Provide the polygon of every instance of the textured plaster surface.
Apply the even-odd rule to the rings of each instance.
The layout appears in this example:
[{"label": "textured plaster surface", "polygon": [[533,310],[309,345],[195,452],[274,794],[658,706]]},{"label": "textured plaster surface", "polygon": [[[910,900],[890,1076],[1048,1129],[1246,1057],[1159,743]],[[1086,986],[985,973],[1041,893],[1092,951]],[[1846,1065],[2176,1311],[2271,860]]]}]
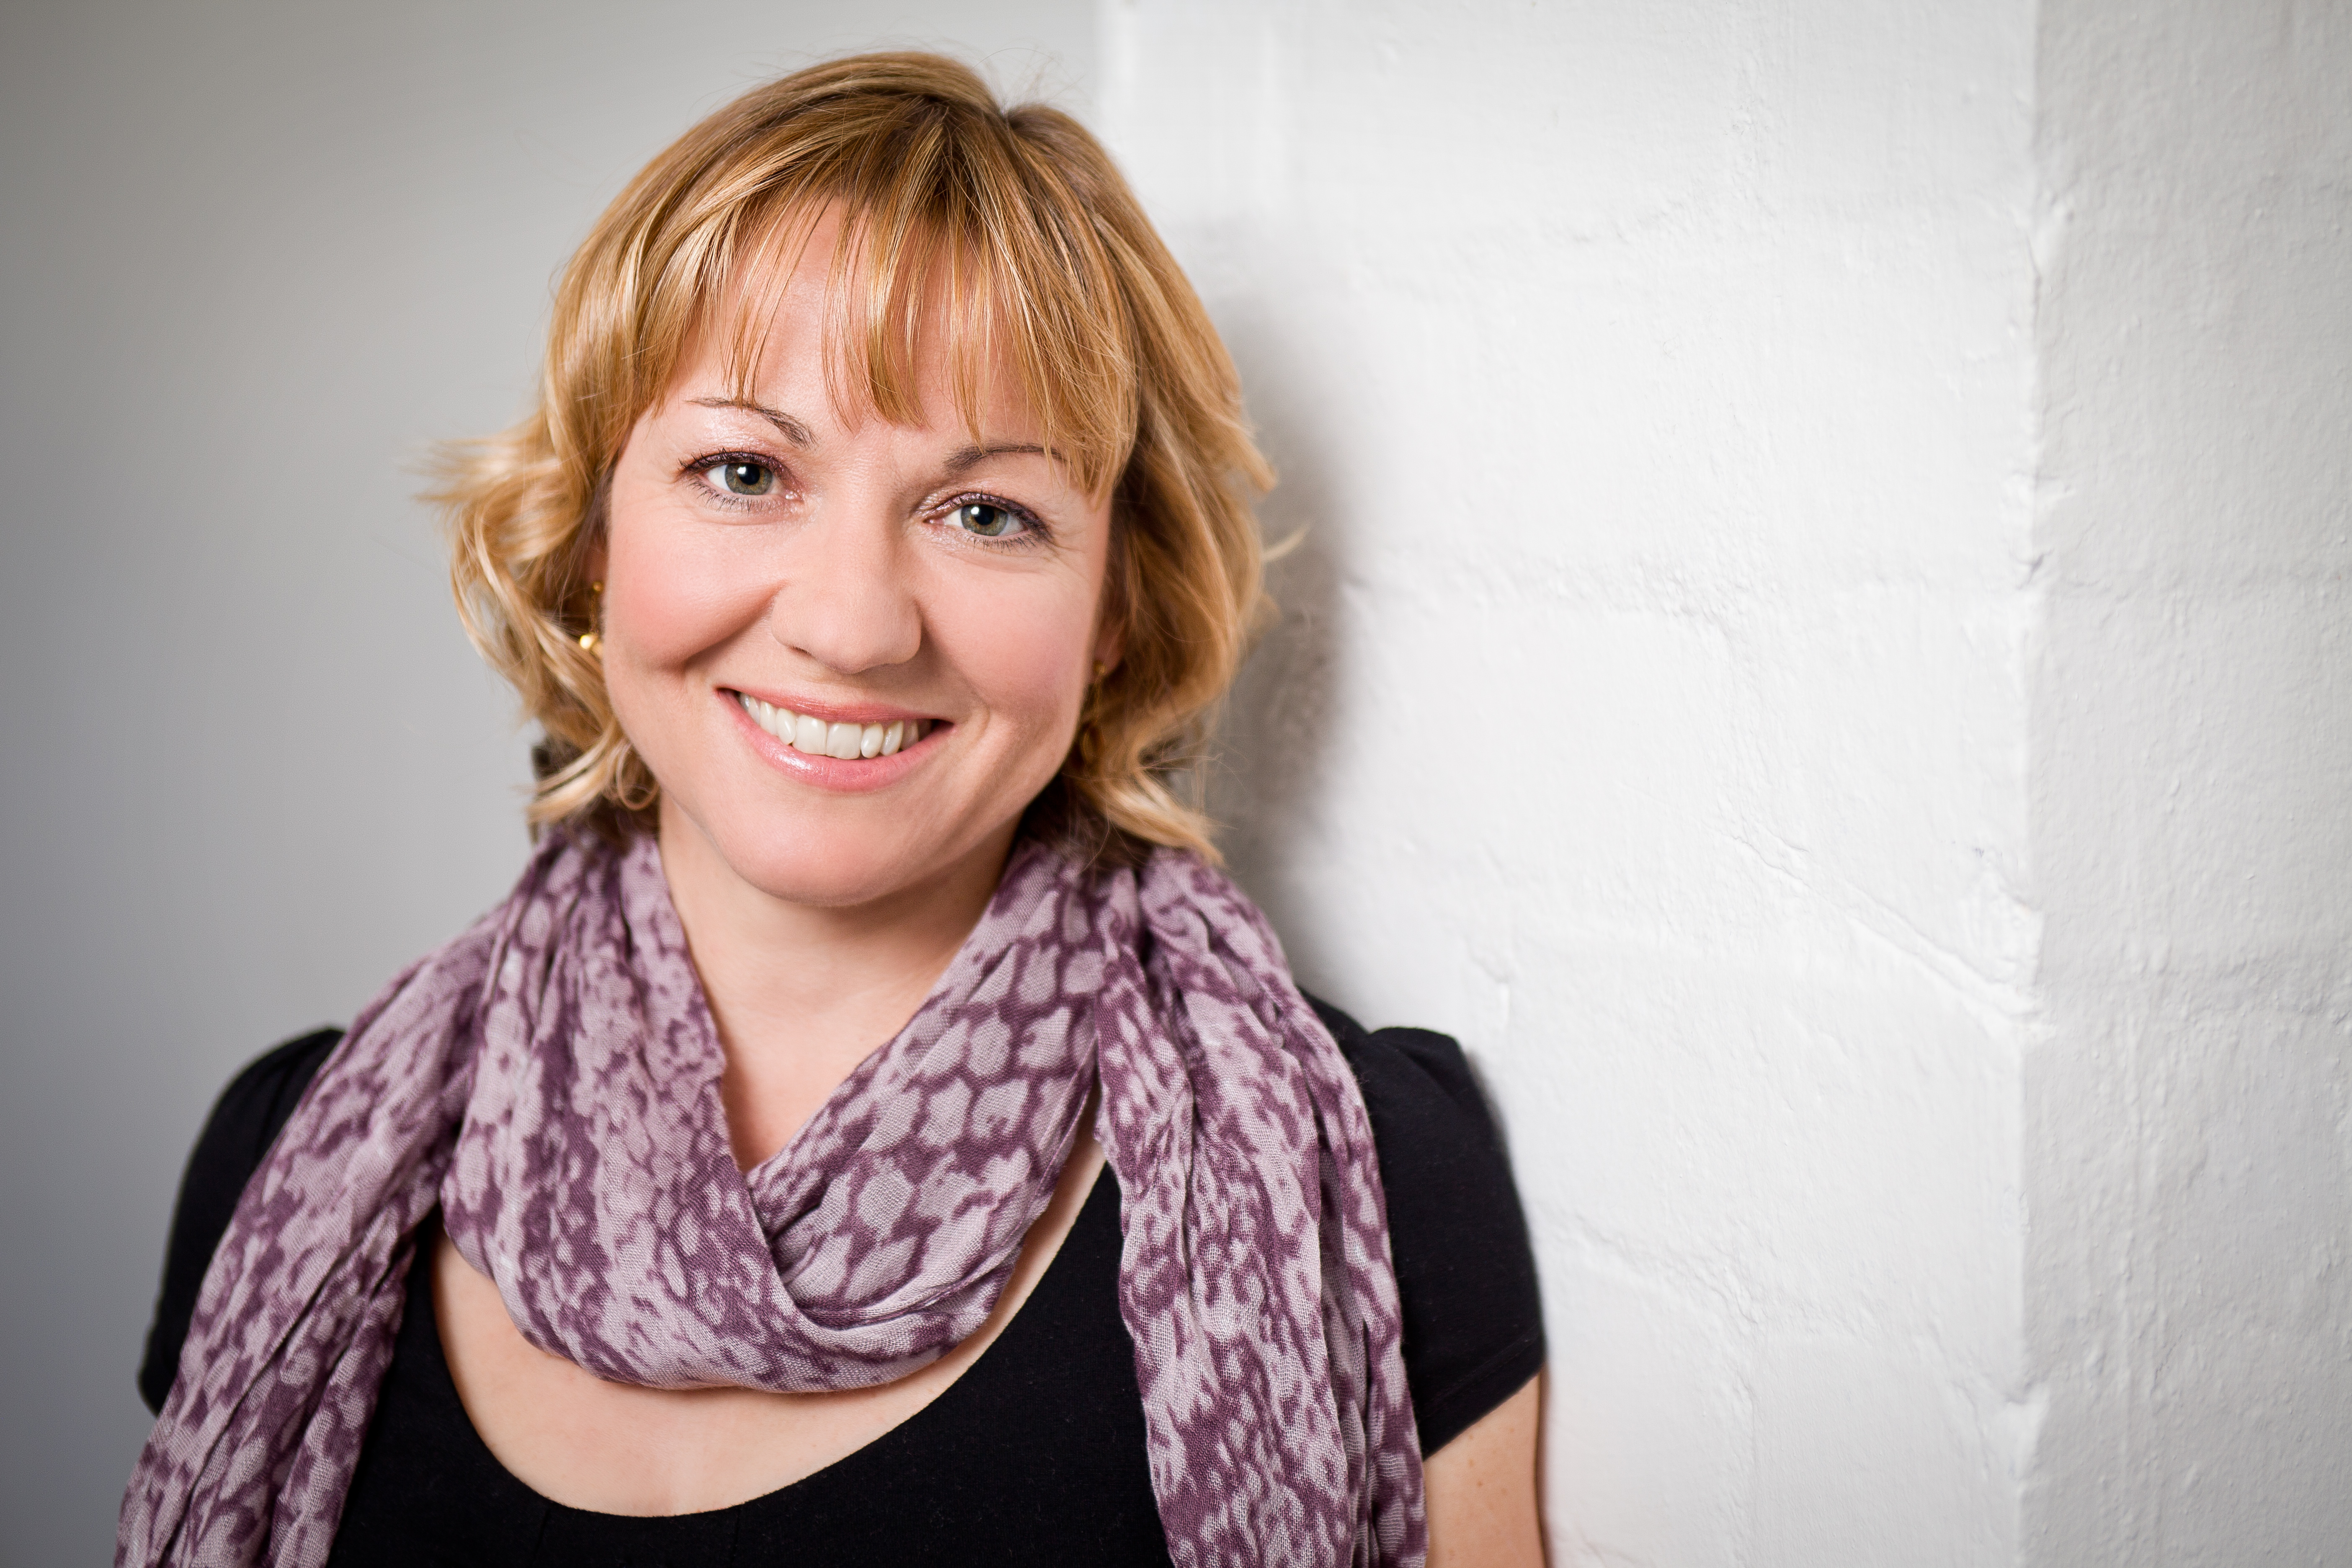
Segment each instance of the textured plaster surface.
[{"label": "textured plaster surface", "polygon": [[2050,1413],[2025,1507],[2026,1560],[2040,1565],[2333,1563],[2352,1552],[2352,637],[2346,595],[2352,539],[2352,10],[2283,0],[2171,0],[2124,8],[2092,0],[2044,0],[2040,30],[2042,480],[2034,531],[2042,611],[2031,673],[2033,842],[2045,931],[2036,985],[2045,1009],[2027,1061],[2028,1343]]},{"label": "textured plaster surface", "polygon": [[1283,482],[1266,510],[1272,531],[1307,531],[1276,578],[1287,616],[1248,677],[1219,795],[1238,866],[1283,928],[1305,979],[1374,1023],[1420,1022],[1461,1035],[1507,1121],[1541,1259],[1553,1355],[1546,1447],[1556,1563],[1880,1568],[2014,1562],[2019,1488],[2042,1412],[2022,1377],[2020,1086],[2041,920],[2025,895],[2033,457],[2033,10],[2029,5],[1115,4],[1104,10],[1103,122],[1230,339]]}]

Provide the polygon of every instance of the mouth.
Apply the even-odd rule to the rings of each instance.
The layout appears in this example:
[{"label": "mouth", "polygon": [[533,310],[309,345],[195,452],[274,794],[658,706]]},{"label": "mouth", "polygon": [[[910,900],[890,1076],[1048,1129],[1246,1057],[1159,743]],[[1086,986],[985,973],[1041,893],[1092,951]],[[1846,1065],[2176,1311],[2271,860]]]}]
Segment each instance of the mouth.
[{"label": "mouth", "polygon": [[781,742],[803,754],[848,761],[890,756],[916,744],[936,727],[937,720],[908,719],[863,723],[831,721],[778,707],[739,690],[730,694],[753,723]]}]

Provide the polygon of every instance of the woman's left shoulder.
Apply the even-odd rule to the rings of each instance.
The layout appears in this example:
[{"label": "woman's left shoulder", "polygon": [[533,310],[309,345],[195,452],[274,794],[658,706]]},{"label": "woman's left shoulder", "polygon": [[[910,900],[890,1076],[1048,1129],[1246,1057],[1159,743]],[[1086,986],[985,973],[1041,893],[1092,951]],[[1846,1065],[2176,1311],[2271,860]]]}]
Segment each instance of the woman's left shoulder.
[{"label": "woman's left shoulder", "polygon": [[1397,1152],[1413,1157],[1501,1153],[1501,1143],[1493,1115],[1460,1044],[1451,1037],[1431,1030],[1398,1026],[1370,1031],[1347,1012],[1308,994],[1305,998],[1334,1037],[1364,1093],[1376,1141],[1382,1145],[1384,1168],[1390,1145],[1401,1139],[1412,1146]]},{"label": "woman's left shoulder", "polygon": [[1497,1124],[1461,1045],[1446,1035],[1407,1026],[1370,1030],[1336,1006],[1310,995],[1306,998],[1333,1037],[1362,1090],[1381,1171],[1403,1317],[1406,1367],[1424,1454],[1433,1453],[1526,1384],[1543,1365],[1545,1345],[1537,1275],[1526,1222]]}]

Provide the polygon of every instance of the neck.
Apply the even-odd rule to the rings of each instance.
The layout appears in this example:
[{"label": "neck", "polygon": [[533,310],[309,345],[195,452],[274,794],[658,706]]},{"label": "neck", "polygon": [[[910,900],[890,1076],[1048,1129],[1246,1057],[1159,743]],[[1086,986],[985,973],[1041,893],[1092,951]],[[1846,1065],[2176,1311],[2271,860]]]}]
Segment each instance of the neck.
[{"label": "neck", "polygon": [[727,1057],[721,1088],[737,1162],[747,1170],[773,1155],[863,1059],[903,1029],[977,922],[997,886],[1016,830],[1013,824],[936,875],[873,900],[847,906],[817,906],[782,900],[744,882],[692,820],[665,799],[659,809],[662,866]]}]

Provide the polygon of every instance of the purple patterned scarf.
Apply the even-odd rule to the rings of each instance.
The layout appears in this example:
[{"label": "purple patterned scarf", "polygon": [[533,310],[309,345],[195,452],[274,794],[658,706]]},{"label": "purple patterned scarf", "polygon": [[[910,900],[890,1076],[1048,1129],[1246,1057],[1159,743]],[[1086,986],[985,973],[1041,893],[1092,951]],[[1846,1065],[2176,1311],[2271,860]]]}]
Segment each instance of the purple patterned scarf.
[{"label": "purple patterned scarf", "polygon": [[649,1386],[843,1390],[888,1382],[936,1360],[983,1323],[1053,1192],[1098,1079],[1100,1134],[1122,1194],[1121,1312],[1134,1342],[1155,1495],[1176,1563],[1419,1564],[1425,1552],[1421,1462],[1405,1381],[1381,1189],[1360,1094],[1333,1041],[1301,998],[1264,916],[1229,880],[1186,854],[1159,850],[1139,871],[1088,872],[1034,843],[1017,849],[986,912],[914,1019],[854,1072],[782,1151],[746,1174],[733,1163],[719,1090],[722,1051],[650,837],[622,850],[552,835],[503,906],[399,976],[356,1020],[249,1183],[205,1279],[175,1384],[129,1485],[118,1538],[117,1564],[323,1564],[396,1335],[415,1229],[437,1205],[459,1251],[493,1280],[525,1338],[608,1379]]}]

